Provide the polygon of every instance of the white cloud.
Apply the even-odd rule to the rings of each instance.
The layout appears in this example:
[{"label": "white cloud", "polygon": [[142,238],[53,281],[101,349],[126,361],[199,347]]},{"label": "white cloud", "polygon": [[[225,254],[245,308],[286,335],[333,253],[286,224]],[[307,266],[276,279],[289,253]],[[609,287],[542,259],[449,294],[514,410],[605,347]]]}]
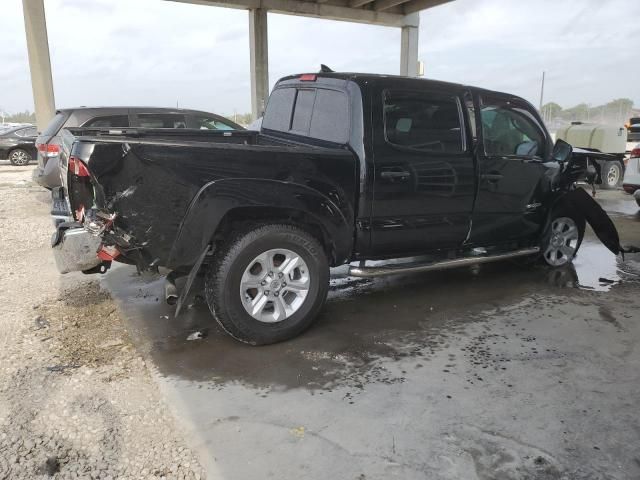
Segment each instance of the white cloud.
[{"label": "white cloud", "polygon": [[[92,105],[134,105],[183,106],[225,113],[250,110],[248,35],[248,16],[246,11],[152,0],[45,0],[57,106]],[[633,45],[640,36],[640,2],[624,0],[550,1],[458,0],[421,13],[420,56],[425,63],[428,77],[517,93],[537,104],[541,72],[547,70],[546,98],[568,106],[583,101],[597,104],[619,97],[630,97],[640,106],[639,65]],[[337,70],[394,73],[399,70],[399,29],[269,14],[269,47],[271,84],[286,74],[317,70],[321,62]],[[0,108],[10,111],[33,109],[20,0],[2,0],[0,10],[0,31],[4,32],[0,48]]]}]

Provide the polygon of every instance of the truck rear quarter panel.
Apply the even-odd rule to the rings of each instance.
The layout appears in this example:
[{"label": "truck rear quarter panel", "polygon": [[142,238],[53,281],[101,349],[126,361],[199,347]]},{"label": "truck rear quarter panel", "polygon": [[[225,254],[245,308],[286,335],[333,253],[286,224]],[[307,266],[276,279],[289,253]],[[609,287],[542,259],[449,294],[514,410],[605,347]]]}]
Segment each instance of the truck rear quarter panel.
[{"label": "truck rear quarter panel", "polygon": [[117,214],[115,225],[131,236],[130,243],[140,248],[148,262],[172,268],[192,265],[201,251],[211,240],[221,219],[234,208],[261,207],[286,208],[299,211],[322,225],[342,257],[351,255],[354,221],[354,204],[358,184],[357,161],[348,149],[299,146],[266,145],[269,139],[261,139],[261,145],[196,143],[164,145],[149,143],[96,143],[88,163],[97,185],[96,206]]}]

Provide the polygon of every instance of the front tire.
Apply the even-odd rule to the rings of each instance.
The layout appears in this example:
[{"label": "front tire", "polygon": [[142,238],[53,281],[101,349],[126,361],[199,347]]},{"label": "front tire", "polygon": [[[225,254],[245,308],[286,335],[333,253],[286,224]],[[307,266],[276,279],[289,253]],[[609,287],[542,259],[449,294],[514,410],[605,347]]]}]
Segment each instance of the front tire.
[{"label": "front tire", "polygon": [[211,312],[223,329],[237,340],[254,345],[265,345],[290,339],[298,335],[311,325],[324,304],[327,295],[329,279],[329,267],[326,254],[318,240],[303,230],[284,223],[249,227],[221,246],[216,253],[205,280],[206,300]]},{"label": "front tire", "polygon": [[548,226],[542,239],[541,247],[542,257],[546,264],[555,268],[564,266],[572,262],[576,255],[582,243],[586,226],[584,219],[571,214],[567,209],[561,208],[553,212]]},{"label": "front tire", "polygon": [[623,173],[622,168],[619,162],[613,161],[608,161],[603,164],[601,174],[601,188],[606,189],[614,189],[618,187],[623,177]]},{"label": "front tire", "polygon": [[9,155],[9,159],[10,163],[14,166],[24,166],[28,165],[32,158],[29,152],[25,150],[21,149],[13,149]]}]

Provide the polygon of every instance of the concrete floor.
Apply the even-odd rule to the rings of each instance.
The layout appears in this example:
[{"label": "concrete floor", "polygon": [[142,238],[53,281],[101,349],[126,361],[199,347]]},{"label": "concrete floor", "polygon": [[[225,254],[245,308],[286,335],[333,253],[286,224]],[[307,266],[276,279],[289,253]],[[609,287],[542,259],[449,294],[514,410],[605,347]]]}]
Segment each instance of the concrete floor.
[{"label": "concrete floor", "polygon": [[[333,271],[330,298],[316,326],[295,340],[273,346],[253,348],[235,342],[217,327],[205,306],[196,304],[177,320],[163,301],[163,280],[159,277],[139,277],[129,267],[115,268],[103,280],[122,307],[141,351],[152,360],[163,392],[190,435],[212,479],[431,479],[640,479],[640,313],[640,254],[627,255],[625,262],[609,253],[589,231],[574,266],[554,271],[543,267],[519,267],[510,263],[373,281],[344,278],[344,268]],[[623,244],[640,244],[640,215],[633,199],[619,192],[600,192],[599,199],[618,225]],[[199,329],[208,333],[203,340],[187,341],[185,337]]]}]

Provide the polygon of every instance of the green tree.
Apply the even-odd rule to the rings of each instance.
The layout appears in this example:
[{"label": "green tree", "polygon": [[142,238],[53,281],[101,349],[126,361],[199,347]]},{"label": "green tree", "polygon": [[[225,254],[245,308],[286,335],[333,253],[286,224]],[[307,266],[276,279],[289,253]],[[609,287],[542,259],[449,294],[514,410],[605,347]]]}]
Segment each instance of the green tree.
[{"label": "green tree", "polygon": [[561,106],[554,102],[549,102],[542,106],[542,115],[545,120],[551,120],[557,117],[561,114],[563,110]]},{"label": "green tree", "polygon": [[36,121],[34,113],[27,110],[26,111],[9,115],[5,117],[5,122],[10,123],[30,123],[35,124]]}]

